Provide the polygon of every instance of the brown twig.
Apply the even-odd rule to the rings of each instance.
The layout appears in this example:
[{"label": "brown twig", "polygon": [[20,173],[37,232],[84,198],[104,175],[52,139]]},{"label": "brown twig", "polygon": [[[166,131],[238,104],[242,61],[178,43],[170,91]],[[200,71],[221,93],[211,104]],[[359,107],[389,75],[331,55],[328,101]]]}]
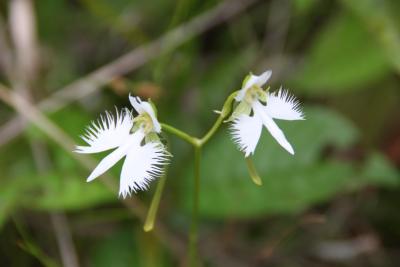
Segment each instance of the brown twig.
[{"label": "brown twig", "polygon": [[28,0],[11,0],[9,6],[9,18],[10,32],[15,54],[14,55],[15,60],[14,71],[16,73],[13,87],[17,85],[22,88],[13,88],[18,90],[25,90],[24,94],[28,91],[27,85],[35,79],[38,67],[38,54],[36,32],[36,22],[34,9],[32,1]]},{"label": "brown twig", "polygon": [[63,266],[68,267],[79,267],[79,263],[77,255],[74,244],[72,239],[72,235],[70,229],[67,219],[64,213],[51,213],[50,216],[56,236],[59,248],[60,248],[61,256],[63,262]]},{"label": "brown twig", "polygon": [[[9,22],[11,36],[15,54],[14,59],[16,61],[10,63],[13,67],[9,76],[14,91],[18,92],[27,99],[33,99],[32,84],[36,79],[38,66],[38,56],[35,11],[31,0],[11,0],[9,7]],[[50,213],[50,218],[52,222],[56,238],[60,252],[63,266],[68,267],[79,267],[79,263],[71,232],[65,214],[61,213]],[[51,161],[47,149],[46,144],[40,142],[36,140],[30,140],[30,146],[38,173],[42,174],[51,167]]]},{"label": "brown twig", "polygon": [[12,68],[13,70],[12,63],[12,54],[8,38],[7,37],[7,33],[6,29],[5,24],[2,17],[0,17],[0,67],[3,69],[6,76],[9,80],[12,80]]}]

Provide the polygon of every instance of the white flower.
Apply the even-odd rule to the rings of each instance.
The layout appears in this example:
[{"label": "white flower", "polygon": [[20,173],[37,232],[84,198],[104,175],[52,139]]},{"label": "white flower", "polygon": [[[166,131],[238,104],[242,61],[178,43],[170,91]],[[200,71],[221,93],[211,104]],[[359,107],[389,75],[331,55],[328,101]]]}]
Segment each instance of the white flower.
[{"label": "white flower", "polygon": [[273,119],[290,120],[303,120],[304,116],[300,108],[300,103],[292,96],[288,94],[288,91],[281,88],[276,92],[272,93],[265,91],[261,88],[268,80],[273,72],[267,71],[259,76],[250,74],[245,80],[241,89],[238,93],[235,99],[239,103],[229,120],[233,122],[231,126],[231,132],[234,141],[238,146],[240,150],[244,152],[246,157],[254,153],[261,134],[263,124],[280,145],[293,155],[294,151],[291,145],[287,140],[284,134],[274,121]]},{"label": "white flower", "polygon": [[125,156],[125,160],[121,169],[119,195],[124,198],[134,192],[147,189],[149,182],[163,174],[163,167],[167,162],[169,154],[158,138],[157,133],[161,133],[161,127],[157,119],[153,108],[149,102],[142,101],[137,97],[128,96],[132,105],[139,115],[135,118],[128,109],[124,109],[120,112],[116,111],[115,118],[111,113],[107,112],[96,122],[92,122],[90,126],[86,128],[86,133],[81,137],[89,146],[77,146],[75,152],[80,153],[96,153],[117,148],[104,158],[103,158],[86,180],[90,182],[104,173]]}]

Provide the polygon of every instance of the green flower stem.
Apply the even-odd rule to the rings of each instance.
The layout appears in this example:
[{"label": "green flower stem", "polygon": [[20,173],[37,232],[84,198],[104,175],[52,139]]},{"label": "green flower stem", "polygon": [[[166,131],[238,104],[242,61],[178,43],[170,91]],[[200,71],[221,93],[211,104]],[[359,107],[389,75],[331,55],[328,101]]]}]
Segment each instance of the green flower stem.
[{"label": "green flower stem", "polygon": [[199,266],[199,262],[197,253],[198,229],[198,219],[199,207],[200,185],[200,173],[201,151],[201,147],[195,147],[194,154],[194,187],[193,200],[192,219],[189,236],[189,266],[194,267]]},{"label": "green flower stem", "polygon": [[194,147],[198,147],[199,145],[199,139],[191,136],[188,134],[174,127],[164,123],[161,123],[162,129],[172,134],[173,134],[182,139],[193,145]]},{"label": "green flower stem", "polygon": [[[193,203],[192,218],[189,236],[189,254],[188,256],[189,266],[194,267],[198,267],[200,263],[198,256],[197,244],[198,242],[198,216],[199,210],[200,188],[200,173],[201,151],[202,148],[216,132],[224,121],[225,118],[231,113],[232,107],[232,102],[237,94],[237,90],[227,98],[216,121],[208,132],[200,139],[192,136],[170,125],[162,123],[162,127],[165,131],[175,135],[180,138],[186,141],[194,146],[194,184]],[[165,181],[165,177],[164,180],[159,183],[157,190],[150,208],[148,220],[150,221],[144,225],[145,231],[153,228],[155,216],[158,206],[160,200],[159,200]],[[159,194],[158,191],[159,187],[161,188]],[[259,179],[259,180],[261,184],[261,179]],[[253,168],[255,170],[254,165]]]},{"label": "green flower stem", "polygon": [[143,228],[145,232],[148,232],[153,230],[159,205],[164,188],[167,176],[167,175],[166,171],[160,178],[157,184],[156,190],[152,200],[150,206]]},{"label": "green flower stem", "polygon": [[220,126],[224,119],[225,118],[221,115],[220,115],[210,130],[199,140],[200,142],[200,146],[202,146],[213,136]]},{"label": "green flower stem", "polygon": [[219,128],[225,118],[230,114],[232,107],[232,102],[234,98],[237,94],[236,90],[235,92],[230,95],[225,102],[219,116],[217,120],[208,132],[199,140],[200,142],[200,146],[201,146],[208,142],[208,141],[215,133]]},{"label": "green flower stem", "polygon": [[218,118],[211,128],[201,139],[191,136],[188,134],[170,125],[163,123],[161,123],[162,129],[169,133],[173,134],[182,139],[193,145],[195,147],[201,147],[206,143],[208,142],[210,138],[214,135],[219,128],[225,118],[230,114],[232,107],[232,103],[234,99],[234,98],[237,94],[237,91],[236,91],[230,95],[225,102],[221,111]]},{"label": "green flower stem", "polygon": [[256,170],[256,168],[251,158],[252,157],[245,157],[249,173],[252,180],[255,184],[260,186],[262,185],[262,181]]}]

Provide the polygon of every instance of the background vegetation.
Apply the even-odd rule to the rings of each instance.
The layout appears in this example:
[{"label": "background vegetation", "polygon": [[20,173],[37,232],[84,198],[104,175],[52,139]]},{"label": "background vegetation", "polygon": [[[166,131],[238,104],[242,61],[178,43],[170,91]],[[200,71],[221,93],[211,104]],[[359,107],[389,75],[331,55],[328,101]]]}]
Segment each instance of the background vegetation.
[{"label": "background vegetation", "polygon": [[167,136],[174,154],[161,204],[156,230],[151,233],[142,232],[143,220],[156,183],[146,192],[142,192],[123,202],[116,194],[120,166],[112,169],[112,175],[89,183],[84,182],[91,168],[103,155],[91,158],[71,154],[74,143],[82,143],[79,137],[87,124],[105,110],[128,106],[128,93],[151,98],[157,104],[159,119],[199,137],[209,128],[215,118],[212,110],[219,109],[230,92],[239,89],[243,78],[250,70],[256,74],[266,69],[273,69],[272,88],[287,87],[304,103],[307,121],[279,123],[298,153],[292,158],[265,131],[254,158],[264,184],[259,188],[250,181],[241,152],[236,151],[225,126],[205,149],[202,168],[201,193],[200,255],[205,266],[368,266],[400,266],[399,166],[400,160],[400,2],[396,0],[243,0],[181,0],[177,1],[159,0],[148,1],[130,0],[11,0],[0,2],[0,97],[3,101],[0,105],[0,266],[181,266],[184,262],[192,196],[192,147],[174,137]]}]

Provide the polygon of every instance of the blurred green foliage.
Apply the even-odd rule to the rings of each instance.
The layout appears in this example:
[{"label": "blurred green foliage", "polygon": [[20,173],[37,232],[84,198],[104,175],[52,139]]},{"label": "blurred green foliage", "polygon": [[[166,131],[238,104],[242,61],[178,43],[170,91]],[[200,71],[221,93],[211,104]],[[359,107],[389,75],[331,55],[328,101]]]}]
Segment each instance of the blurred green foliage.
[{"label": "blurred green foliage", "polygon": [[[394,186],[398,184],[398,176],[395,169],[386,163],[380,154],[373,154],[357,166],[339,157],[340,151],[349,147],[357,140],[358,132],[352,124],[334,112],[321,108],[311,108],[305,110],[307,120],[294,123],[283,122],[282,128],[298,152],[294,157],[289,157],[273,139],[264,132],[264,136],[256,151],[254,158],[259,173],[263,180],[263,185],[259,187],[255,186],[248,177],[246,166],[242,154],[236,150],[231,141],[226,135],[221,136],[208,146],[204,156],[203,169],[201,209],[203,216],[215,218],[247,218],[256,217],[266,214],[299,213],[313,204],[326,201],[339,192],[347,192],[368,185]],[[182,186],[183,204],[189,204],[193,193],[191,179],[184,179],[186,183]],[[335,148],[328,157],[324,156],[326,147]],[[185,176],[191,177],[192,165]],[[185,207],[190,210],[191,206]]]},{"label": "blurred green foliage", "polygon": [[386,75],[391,71],[389,60],[385,57],[384,50],[379,49],[379,45],[371,37],[360,21],[355,18],[346,12],[341,15],[337,15],[329,24],[324,26],[324,28],[314,40],[313,44],[304,61],[304,66],[295,79],[294,85],[308,93],[318,95],[338,94],[352,90],[360,90],[370,83],[380,79]]},{"label": "blurred green foliage", "polygon": [[[254,157],[255,163],[264,183],[261,187],[254,185],[249,177],[243,156],[235,147],[225,126],[205,147],[202,162],[200,213],[203,219],[205,232],[218,232],[214,225],[224,226],[227,221],[239,222],[236,231],[254,233],[237,237],[243,246],[225,248],[224,238],[204,240],[205,248],[216,239],[220,241],[216,247],[233,259],[252,259],[262,256],[249,252],[249,247],[261,251],[276,238],[272,229],[279,229],[305,214],[315,211],[326,215],[332,221],[314,232],[306,231],[283,247],[279,257],[270,259],[272,266],[321,266],[310,260],[305,244],[323,242],[327,237],[352,238],[357,234],[367,232],[377,236],[382,250],[400,247],[400,218],[396,215],[399,198],[400,127],[398,118],[400,103],[400,5],[398,0],[284,0],[259,1],[226,22],[215,26],[176,49],[163,54],[122,78],[120,87],[114,82],[98,90],[90,96],[47,116],[78,143],[86,125],[104,111],[129,105],[127,95],[131,92],[148,92],[157,104],[160,120],[197,136],[202,135],[216,118],[212,111],[220,109],[225,98],[234,90],[239,89],[243,78],[251,71],[257,74],[267,68],[274,69],[270,88],[287,87],[305,103],[306,121],[278,122],[297,153],[293,157],[284,151],[265,130]],[[34,258],[51,256],[61,262],[48,227],[44,231],[42,222],[48,213],[61,212],[70,215],[72,231],[83,266],[177,266],[178,259],[153,236],[142,233],[140,223],[129,216],[111,217],[106,209],[119,210],[121,205],[116,192],[112,192],[97,180],[87,184],[85,179],[89,173],[82,165],[35,127],[30,125],[22,135],[0,148],[0,224],[3,230],[0,245],[0,265],[11,266],[14,258],[20,258],[21,266],[38,266]],[[42,98],[120,56],[215,7],[220,1],[177,1],[35,0],[41,64],[32,94]],[[188,226],[192,201],[193,160],[191,147],[172,136],[166,136],[174,153],[161,206],[159,219],[179,237]],[[12,220],[19,217],[37,245],[44,251],[32,256],[19,254],[21,249],[15,244],[24,239]],[[389,249],[386,255],[396,263],[388,264],[379,259],[368,263],[356,261],[352,266],[398,266],[398,257]],[[33,144],[39,144],[44,150],[46,170],[38,171],[37,156],[32,151]],[[348,197],[346,204],[353,212],[349,218],[358,217],[352,221],[335,209]],[[155,186],[154,182],[150,191],[132,196],[149,204]],[[0,106],[0,122],[6,122],[12,114],[8,108]],[[6,23],[8,15],[8,3],[1,2],[0,12]],[[219,255],[208,253],[209,266],[225,266],[216,263]],[[119,165],[110,170],[118,184]],[[10,84],[5,75],[0,73],[0,83]],[[84,218],[90,212],[96,213],[98,218]],[[262,260],[251,266],[265,266]],[[333,262],[331,266],[351,266]]]}]

